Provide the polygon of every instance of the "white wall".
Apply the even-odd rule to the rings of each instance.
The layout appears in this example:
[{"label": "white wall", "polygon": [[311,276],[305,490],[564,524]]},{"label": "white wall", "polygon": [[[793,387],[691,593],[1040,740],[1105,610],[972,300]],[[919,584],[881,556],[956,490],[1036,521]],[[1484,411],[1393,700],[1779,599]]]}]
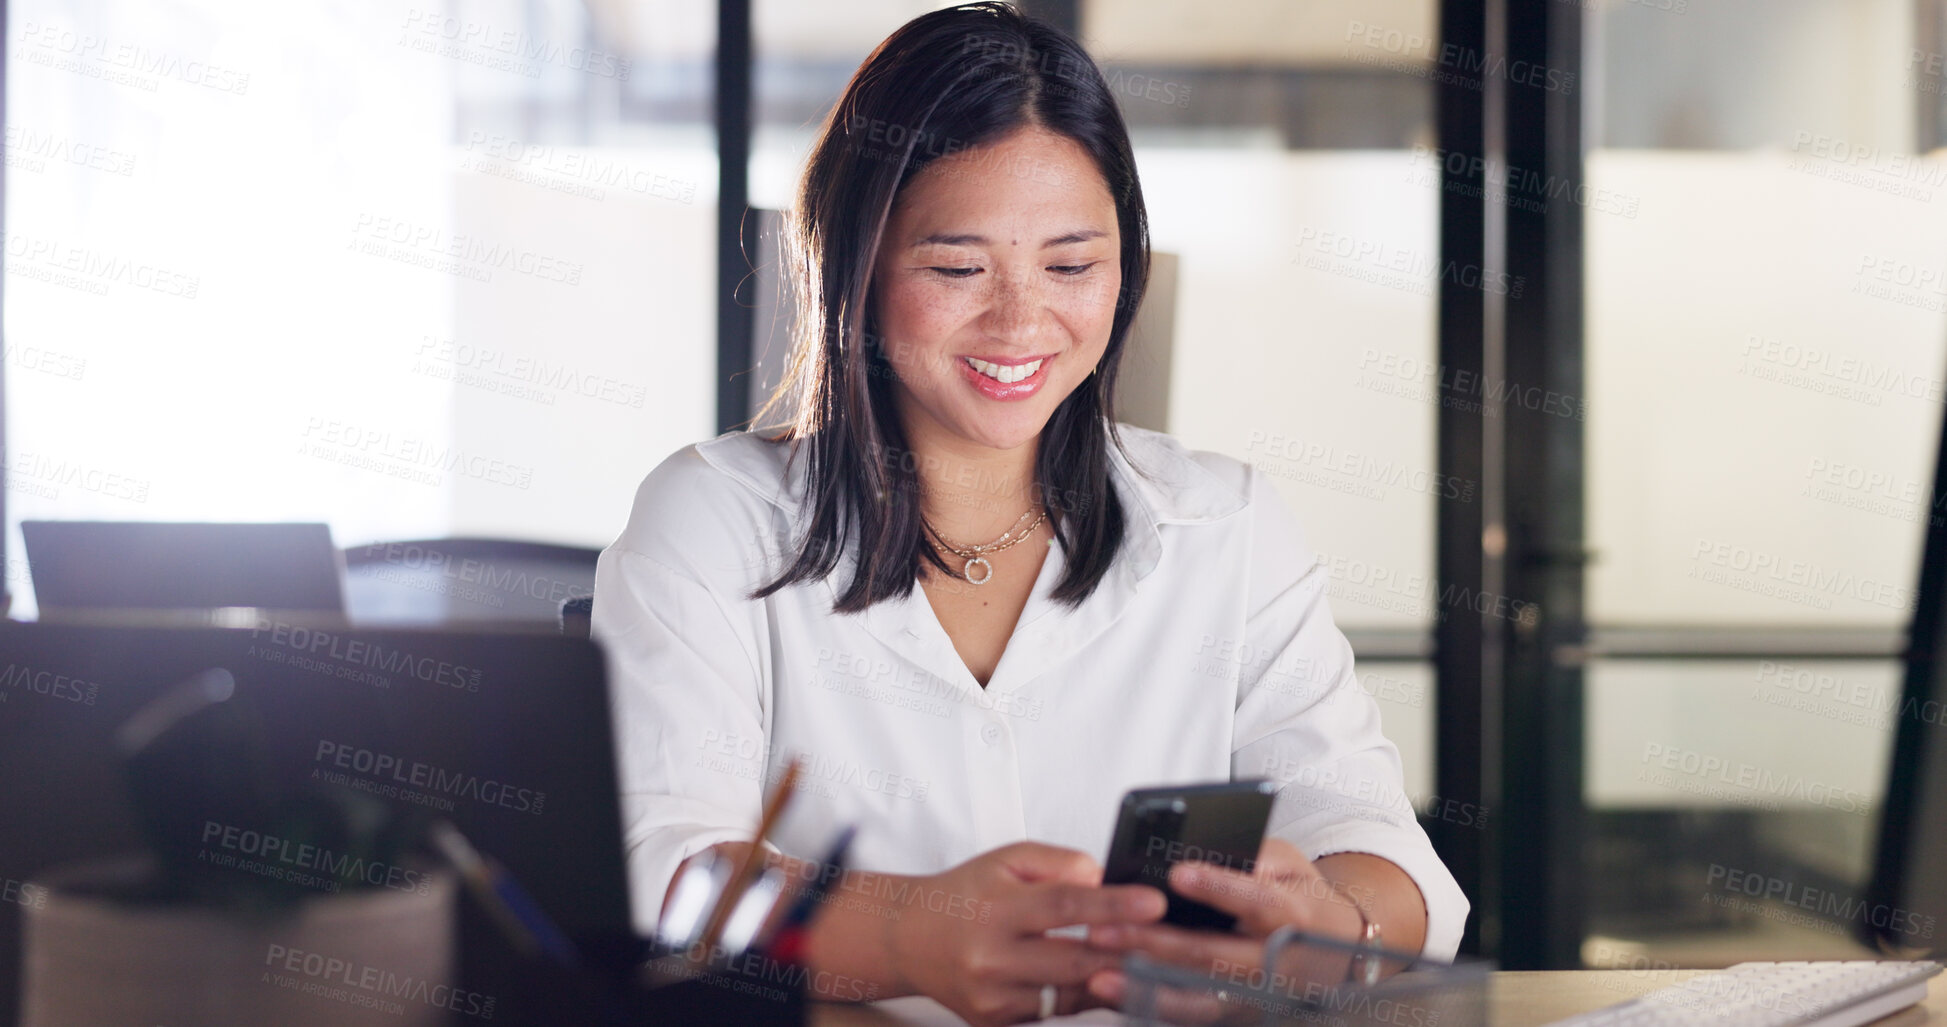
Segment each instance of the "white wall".
[{"label": "white wall", "polygon": [[[529,170],[530,179],[464,172],[455,177],[455,223],[489,238],[520,239],[540,253],[573,254],[583,267],[576,286],[518,273],[491,284],[467,283],[449,316],[452,346],[434,352],[460,377],[453,393],[453,436],[533,470],[531,487],[510,487],[488,478],[457,476],[448,494],[452,533],[606,545],[620,531],[639,480],[674,448],[712,436],[715,419],[715,260],[698,259],[715,245],[715,163],[696,150],[560,149],[547,159],[511,165]],[[571,184],[599,190],[599,196],[565,190]]]},{"label": "white wall", "polygon": [[1138,154],[1156,247],[1180,255],[1180,289],[1170,424],[1185,444],[1249,460],[1271,475],[1320,552],[1339,573],[1331,603],[1341,625],[1404,627],[1430,624],[1433,527],[1434,391],[1435,190],[1411,152],[1297,153],[1279,150],[1145,150]]},{"label": "white wall", "polygon": [[[32,616],[17,528],[19,519],[328,520],[339,544],[466,533],[603,545],[621,528],[636,484],[663,456],[713,431],[714,158],[702,133],[642,132],[631,146],[578,152],[516,139],[455,138],[459,98],[557,96],[583,85],[566,57],[511,70],[486,61],[492,50],[424,30],[440,10],[380,3],[105,2],[86,4],[33,0],[10,8],[7,214],[8,542],[17,615]],[[587,41],[558,7],[528,40],[555,55]],[[483,3],[467,12],[491,27],[521,24],[518,11]]]},{"label": "white wall", "polygon": [[1947,368],[1947,163],[1886,155],[1857,164],[1822,158],[1807,148],[1743,153],[1594,152],[1588,162],[1590,184],[1641,200],[1638,217],[1588,217],[1589,543],[1598,554],[1589,577],[1589,614],[1596,623],[1734,623],[1898,626],[1909,618]]},{"label": "white wall", "polygon": [[[1137,155],[1157,249],[1177,254],[1179,286],[1169,425],[1186,444],[1248,460],[1268,474],[1335,575],[1329,603],[1340,626],[1404,628],[1431,624],[1434,464],[1434,300],[1437,207],[1425,160],[1409,153],[1144,148]],[[1401,750],[1408,794],[1419,800],[1433,795],[1433,693],[1430,668],[1423,664],[1361,663],[1360,672],[1379,702],[1387,734]]]}]

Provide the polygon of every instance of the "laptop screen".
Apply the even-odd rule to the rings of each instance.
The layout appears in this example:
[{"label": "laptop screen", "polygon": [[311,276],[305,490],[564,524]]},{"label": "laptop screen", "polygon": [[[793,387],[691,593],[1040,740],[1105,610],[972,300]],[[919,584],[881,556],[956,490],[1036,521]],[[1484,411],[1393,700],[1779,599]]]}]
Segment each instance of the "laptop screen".
[{"label": "laptop screen", "polygon": [[26,521],[20,526],[40,615],[46,620],[69,609],[202,609],[228,607],[343,612],[343,562],[325,524]]}]

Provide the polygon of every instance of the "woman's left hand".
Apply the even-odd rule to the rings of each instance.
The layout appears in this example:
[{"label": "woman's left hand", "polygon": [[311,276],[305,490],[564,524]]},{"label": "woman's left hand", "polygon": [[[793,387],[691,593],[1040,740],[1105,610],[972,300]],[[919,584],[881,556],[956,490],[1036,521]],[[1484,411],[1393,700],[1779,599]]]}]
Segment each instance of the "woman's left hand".
[{"label": "woman's left hand", "polygon": [[[1172,868],[1168,885],[1176,893],[1236,916],[1233,932],[1187,929],[1163,923],[1118,925],[1092,928],[1087,939],[1092,947],[1119,952],[1139,951],[1157,961],[1175,964],[1210,976],[1212,985],[1262,986],[1267,979],[1262,963],[1266,937],[1283,926],[1356,942],[1365,922],[1354,903],[1359,897],[1327,880],[1295,845],[1275,837],[1264,842],[1251,874],[1208,863],[1184,862]],[[1272,979],[1285,984],[1280,990],[1302,995],[1308,983],[1333,984],[1343,980],[1351,958],[1340,953],[1308,960],[1311,965],[1279,967]],[[1119,1007],[1127,983],[1119,970],[1103,970],[1091,976],[1087,986],[1092,995]],[[1215,1001],[1199,1003],[1184,995],[1186,1008],[1175,1012],[1203,1022],[1223,1019],[1223,1011]]]}]

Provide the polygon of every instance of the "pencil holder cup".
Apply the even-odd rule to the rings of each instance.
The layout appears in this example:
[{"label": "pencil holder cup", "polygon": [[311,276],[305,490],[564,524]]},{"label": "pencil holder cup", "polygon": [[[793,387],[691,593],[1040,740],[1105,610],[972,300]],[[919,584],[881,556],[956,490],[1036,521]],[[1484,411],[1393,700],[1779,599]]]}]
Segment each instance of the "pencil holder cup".
[{"label": "pencil holder cup", "polygon": [[36,883],[36,902],[24,910],[21,1027],[62,1027],[77,1024],[283,1025],[287,1027],[430,1027],[448,1023],[470,994],[454,987],[454,880],[446,871],[429,869],[408,888],[370,887],[308,896],[285,908],[257,911],[230,909],[156,897],[152,867],[140,857],[72,864],[43,875]]}]

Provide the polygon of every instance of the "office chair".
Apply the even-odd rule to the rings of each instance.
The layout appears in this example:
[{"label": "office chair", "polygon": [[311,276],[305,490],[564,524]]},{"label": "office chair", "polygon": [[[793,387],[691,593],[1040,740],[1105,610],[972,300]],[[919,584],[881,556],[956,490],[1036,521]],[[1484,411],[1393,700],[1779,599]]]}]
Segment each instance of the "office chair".
[{"label": "office chair", "polygon": [[346,607],[353,620],[368,623],[405,623],[500,622],[557,624],[564,600],[591,595],[599,549],[519,540],[476,538],[450,538],[375,543],[346,550]]}]

